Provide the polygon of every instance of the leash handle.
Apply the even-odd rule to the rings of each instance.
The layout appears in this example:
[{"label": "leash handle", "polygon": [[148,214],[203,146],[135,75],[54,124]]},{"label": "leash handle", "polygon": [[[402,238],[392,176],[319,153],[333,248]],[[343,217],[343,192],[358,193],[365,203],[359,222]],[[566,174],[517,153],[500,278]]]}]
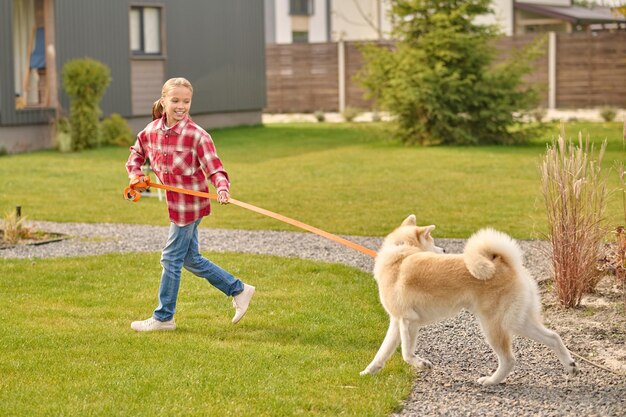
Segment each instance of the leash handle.
[{"label": "leash handle", "polygon": [[[376,251],[363,246],[318,228],[288,217],[235,199],[230,197],[229,203],[291,225],[318,235],[335,242],[372,257],[376,257]],[[185,189],[158,183],[152,183],[149,179],[145,183],[141,182],[133,186],[142,188],[147,187],[152,187],[179,193],[217,200],[217,195],[215,194]],[[137,202],[140,197],[140,193],[130,186],[124,189],[124,198],[130,201]]]}]

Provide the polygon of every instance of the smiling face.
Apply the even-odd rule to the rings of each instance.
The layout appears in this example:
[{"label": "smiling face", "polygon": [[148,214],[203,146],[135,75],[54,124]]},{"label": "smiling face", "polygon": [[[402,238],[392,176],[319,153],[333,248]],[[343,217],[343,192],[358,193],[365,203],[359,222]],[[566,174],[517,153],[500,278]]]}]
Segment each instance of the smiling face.
[{"label": "smiling face", "polygon": [[182,120],[187,116],[191,106],[193,92],[190,89],[184,86],[175,86],[167,91],[167,93],[161,99],[161,103],[163,106],[164,111],[166,115],[167,126],[170,127]]}]

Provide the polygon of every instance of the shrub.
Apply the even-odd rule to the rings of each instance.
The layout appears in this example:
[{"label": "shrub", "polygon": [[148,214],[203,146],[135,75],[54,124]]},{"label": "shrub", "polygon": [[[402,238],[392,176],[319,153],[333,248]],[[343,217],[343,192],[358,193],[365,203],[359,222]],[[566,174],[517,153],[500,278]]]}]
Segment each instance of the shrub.
[{"label": "shrub", "polygon": [[71,127],[72,149],[77,150],[92,148],[98,145],[99,135],[99,119],[101,112],[99,103],[110,82],[110,71],[108,67],[100,62],[89,58],[70,60],[63,67],[62,75],[64,89],[70,98],[70,121]]},{"label": "shrub", "polygon": [[600,111],[600,115],[605,122],[612,122],[616,117],[617,116],[617,112],[616,108],[609,106],[604,106]]},{"label": "shrub", "polygon": [[351,107],[347,107],[342,111],[342,115],[343,119],[347,122],[351,122],[359,116],[360,112],[360,110],[356,108]]},{"label": "shrub", "polygon": [[[616,283],[621,289],[623,296],[624,303],[626,304],[626,229],[624,225],[620,225],[615,228],[614,232],[615,238],[615,242],[611,242],[606,245],[606,249],[605,256],[600,261],[600,269],[608,274],[612,275],[616,278]],[[622,201],[624,212],[624,220],[626,225],[626,170],[623,162],[618,165],[618,170],[620,181],[620,189],[622,196]]]},{"label": "shrub", "polygon": [[619,226],[614,230],[615,242],[607,244],[606,253],[604,257],[599,260],[601,264],[600,269],[605,272],[614,276],[618,284],[622,286],[623,289],[626,284],[626,230],[623,226]]},{"label": "shrub", "polygon": [[[618,190],[621,194],[622,202],[622,206],[624,213],[624,224],[616,227],[614,232],[615,236],[615,242],[608,244],[606,255],[601,261],[601,269],[606,272],[615,276],[617,283],[621,286],[624,297],[626,303],[626,167],[625,163],[621,161],[617,163],[617,170],[620,185]],[[624,121],[623,137],[626,144],[626,121]]]},{"label": "shrub", "polygon": [[547,115],[547,111],[545,108],[541,107],[537,107],[531,111],[531,115],[534,120],[539,123],[543,122],[543,121]]},{"label": "shrub", "polygon": [[54,122],[55,138],[56,146],[60,152],[70,152],[72,148],[71,127],[68,119],[63,117],[58,119]]},{"label": "shrub", "polygon": [[600,260],[601,266],[601,270],[614,276],[623,293],[626,304],[626,227],[625,229],[626,221],[626,168],[623,162],[619,162],[617,167],[620,183],[619,191],[621,191],[622,205],[624,212],[624,224],[616,227],[614,232],[615,238],[615,242],[607,244],[606,255]]},{"label": "shrub", "polygon": [[541,181],[548,219],[556,295],[562,305],[569,307],[578,306],[584,294],[593,291],[601,276],[598,266],[598,261],[601,257],[601,245],[606,231],[603,224],[607,193],[605,178],[601,174],[601,164],[607,142],[603,142],[597,160],[593,160],[594,148],[587,137],[583,145],[582,135],[579,135],[579,143],[577,147],[570,141],[566,142],[564,128],[562,128],[560,137],[549,146],[541,164]]},{"label": "shrub", "polygon": [[101,134],[101,138],[100,141],[102,145],[125,146],[129,146],[133,144],[135,139],[134,135],[127,122],[122,116],[117,113],[113,113],[107,118],[102,121],[100,130]]},{"label": "shrub", "polygon": [[325,113],[322,111],[316,111],[314,114],[315,117],[318,122],[324,122],[325,120]]}]

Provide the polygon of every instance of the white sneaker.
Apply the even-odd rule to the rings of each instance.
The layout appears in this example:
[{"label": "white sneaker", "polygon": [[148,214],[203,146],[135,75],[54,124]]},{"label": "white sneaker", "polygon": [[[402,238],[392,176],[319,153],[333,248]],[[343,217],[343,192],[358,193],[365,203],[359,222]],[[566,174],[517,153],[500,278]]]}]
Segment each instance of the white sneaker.
[{"label": "white sneaker", "polygon": [[232,321],[233,325],[237,323],[242,319],[246,312],[250,303],[252,297],[255,291],[255,287],[250,285],[244,284],[244,288],[241,293],[233,297],[233,306],[235,307],[236,311]]},{"label": "white sneaker", "polygon": [[174,319],[167,321],[162,322],[157,320],[153,317],[142,321],[133,321],[131,324],[131,328],[136,331],[140,332],[157,331],[167,331],[176,329],[176,325]]}]

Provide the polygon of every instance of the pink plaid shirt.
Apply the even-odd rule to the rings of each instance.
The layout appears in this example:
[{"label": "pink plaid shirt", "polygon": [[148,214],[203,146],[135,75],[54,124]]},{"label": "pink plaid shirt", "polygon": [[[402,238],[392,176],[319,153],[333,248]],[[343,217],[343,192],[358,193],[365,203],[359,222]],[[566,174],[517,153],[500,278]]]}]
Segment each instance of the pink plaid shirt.
[{"label": "pink plaid shirt", "polygon": [[[223,190],[228,191],[230,186],[228,176],[218,156],[212,139],[208,133],[188,118],[182,120],[171,128],[166,127],[165,116],[148,124],[145,129],[138,134],[136,142],[130,149],[130,153],[126,166],[130,178],[144,175],[140,168],[148,157],[152,168],[162,184],[203,192],[208,192],[207,175],[218,192]],[[210,203],[209,199],[167,191],[166,196],[170,220],[180,226],[189,224],[210,213]]]}]

